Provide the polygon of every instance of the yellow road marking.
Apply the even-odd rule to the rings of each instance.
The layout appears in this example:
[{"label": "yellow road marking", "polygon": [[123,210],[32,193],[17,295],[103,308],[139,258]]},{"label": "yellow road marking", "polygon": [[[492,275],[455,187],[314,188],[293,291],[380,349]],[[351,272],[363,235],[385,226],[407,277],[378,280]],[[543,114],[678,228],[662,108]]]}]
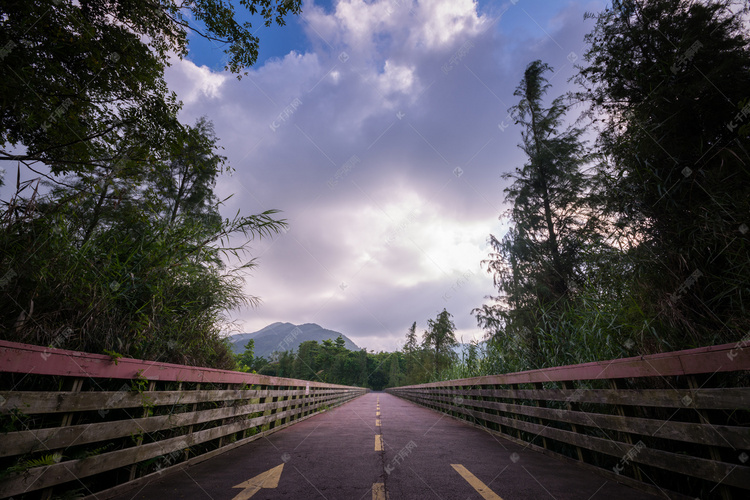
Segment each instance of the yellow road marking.
[{"label": "yellow road marking", "polygon": [[385,492],[384,483],[374,483],[372,487],[372,500],[386,500],[386,494]]},{"label": "yellow road marking", "polygon": [[452,464],[452,466],[475,490],[486,500],[502,500],[502,498],[495,493],[461,464]]},{"label": "yellow road marking", "polygon": [[378,419],[376,419],[376,421],[375,425],[377,426],[381,426],[381,421],[378,417]]},{"label": "yellow road marking", "polygon": [[376,416],[380,416],[380,411],[378,411],[380,410],[376,411]]},{"label": "yellow road marking", "polygon": [[383,450],[383,446],[382,435],[375,435],[375,446],[374,451],[381,451]]},{"label": "yellow road marking", "polygon": [[233,487],[234,488],[243,488],[245,489],[231,500],[247,500],[250,498],[262,488],[277,488],[283,470],[284,464],[279,465]]}]

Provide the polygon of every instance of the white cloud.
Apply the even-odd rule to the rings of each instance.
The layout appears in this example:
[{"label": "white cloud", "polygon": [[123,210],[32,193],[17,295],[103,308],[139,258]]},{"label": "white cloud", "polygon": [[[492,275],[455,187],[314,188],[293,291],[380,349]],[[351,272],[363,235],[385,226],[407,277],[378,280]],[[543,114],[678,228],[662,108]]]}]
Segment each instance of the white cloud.
[{"label": "white cloud", "polygon": [[[552,34],[562,47],[555,46],[547,33],[514,42],[523,50],[505,53],[503,32],[487,28],[489,21],[471,0],[395,1],[341,0],[330,13],[308,1],[303,8],[304,28],[312,46],[304,53],[292,52],[252,70],[241,80],[182,61],[167,70],[167,81],[185,103],[182,119],[187,123],[204,114],[212,119],[235,174],[219,182],[221,194],[237,193],[227,206],[227,216],[241,209],[245,215],[277,207],[290,222],[290,233],[254,244],[252,255],[260,258],[246,291],[263,299],[260,309],[238,312],[236,316],[245,331],[255,331],[275,321],[314,322],[347,334],[361,346],[393,349],[413,320],[423,325],[446,307],[464,338],[480,336],[470,310],[481,305],[484,296],[493,292],[491,278],[478,267],[487,255],[487,234],[504,234],[496,219],[504,209],[501,173],[523,163],[517,127],[498,128],[514,101],[513,92],[527,63],[537,57],[559,66],[551,54],[565,62],[569,51],[581,51],[578,33]],[[472,48],[445,72],[445,64],[470,40]],[[539,39],[547,53],[534,53],[533,45]],[[509,12],[527,19],[523,11]],[[452,172],[461,165],[460,178]]]},{"label": "white cloud", "polygon": [[186,59],[174,61],[170,70],[170,88],[176,92],[185,105],[189,105],[204,99],[221,99],[221,87],[227,79],[227,74],[212,72],[207,66],[198,66]]},{"label": "white cloud", "polygon": [[390,60],[386,60],[383,72],[378,78],[379,87],[382,93],[386,95],[396,92],[407,94],[416,86],[414,71],[412,68],[394,63]]},{"label": "white cloud", "polygon": [[458,42],[462,43],[468,38],[478,35],[485,27],[489,21],[484,17],[478,15],[476,2],[472,0],[428,0],[416,3],[415,21],[418,28],[412,35],[415,46],[420,43],[428,49],[444,48]]}]

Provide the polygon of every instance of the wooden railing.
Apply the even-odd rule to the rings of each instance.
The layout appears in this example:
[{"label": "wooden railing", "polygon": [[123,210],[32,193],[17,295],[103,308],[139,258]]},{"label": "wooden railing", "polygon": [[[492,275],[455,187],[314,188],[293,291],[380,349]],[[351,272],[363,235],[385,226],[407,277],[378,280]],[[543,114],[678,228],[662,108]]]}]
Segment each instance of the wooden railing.
[{"label": "wooden railing", "polygon": [[164,473],[207,459],[297,422],[315,413],[343,403],[365,393],[367,389],[299,380],[106,356],[0,341],[0,498],[27,499],[74,493],[105,498]]},{"label": "wooden railing", "polygon": [[701,499],[750,498],[750,359],[750,336],[738,343],[623,359],[395,388],[387,390],[395,395],[501,434],[530,448],[593,468],[611,479],[663,496],[682,498],[682,494]]}]

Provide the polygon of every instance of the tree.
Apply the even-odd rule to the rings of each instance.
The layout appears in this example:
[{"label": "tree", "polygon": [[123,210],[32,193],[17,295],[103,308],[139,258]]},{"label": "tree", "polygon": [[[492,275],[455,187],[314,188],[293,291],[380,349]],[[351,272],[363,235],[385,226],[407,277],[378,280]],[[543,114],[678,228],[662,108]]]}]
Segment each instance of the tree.
[{"label": "tree", "polygon": [[371,374],[368,368],[368,355],[367,350],[364,348],[359,351],[358,362],[359,360],[359,374],[358,381],[359,385],[365,387],[369,387],[369,378]]},{"label": "tree", "polygon": [[403,348],[404,352],[408,354],[413,353],[418,350],[419,346],[416,331],[416,322],[414,322],[409,329],[406,336],[406,340]]},{"label": "tree", "polygon": [[[42,198],[39,179],[21,184],[0,217],[0,264],[13,271],[0,298],[0,326],[17,340],[99,352],[105,349],[139,357],[230,368],[235,363],[220,334],[226,310],[259,301],[242,293],[243,272],[255,265],[253,260],[226,271],[222,256],[241,256],[252,238],[272,235],[284,226],[273,210],[254,215],[221,219],[213,188],[217,177],[226,167],[210,122],[202,118],[194,127],[185,127],[176,120],[180,104],[163,79],[171,55],[186,56],[188,31],[226,44],[227,68],[236,73],[256,62],[258,42],[249,23],[237,23],[234,10],[219,0],[150,3],[119,0],[36,0],[3,2],[0,6],[0,64],[4,77],[0,82],[0,161],[16,161],[24,165],[49,183],[50,192]],[[250,0],[242,3],[251,14],[259,13],[264,22],[283,24],[285,15],[300,13],[300,0]]]},{"label": "tree", "polygon": [[240,371],[247,372],[253,369],[255,359],[254,352],[254,339],[249,339],[246,344],[243,353],[235,356],[236,361]]},{"label": "tree", "polygon": [[416,321],[408,329],[404,345],[402,349],[403,355],[403,363],[404,383],[409,384],[416,384],[426,382],[429,376],[429,372],[426,367],[423,359],[425,354],[419,343],[416,331],[417,327]]},{"label": "tree", "polygon": [[576,81],[585,88],[578,96],[590,103],[590,115],[603,124],[598,144],[607,160],[598,167],[598,189],[613,231],[626,242],[634,286],[639,290],[635,302],[651,317],[658,317],[674,348],[733,340],[750,326],[747,312],[746,281],[737,277],[750,275],[750,261],[747,257],[747,216],[750,211],[750,142],[747,135],[750,76],[750,57],[746,2],[727,0],[696,2],[686,0],[620,0],[596,16],[596,26],[586,39],[591,45]]},{"label": "tree", "polygon": [[218,139],[214,131],[213,124],[206,117],[199,118],[194,127],[186,127],[180,131],[181,135],[178,145],[175,151],[164,165],[149,172],[151,191],[146,193],[155,205],[160,207],[160,213],[170,224],[174,224],[179,216],[203,219],[207,225],[213,225],[221,218],[216,209],[218,201],[213,191],[218,176],[226,170],[230,170],[226,163],[226,158],[216,152]]},{"label": "tree", "polygon": [[[78,2],[70,0],[5,1],[0,7],[0,41],[3,78],[0,82],[0,159],[45,163],[56,173],[79,172],[114,160],[126,153],[130,158],[145,161],[155,157],[179,127],[175,118],[179,104],[164,82],[163,73],[171,53],[183,58],[187,53],[189,32],[223,44],[228,57],[225,68],[239,74],[257,60],[259,42],[250,23],[236,22],[234,8],[219,0],[202,0],[186,3],[169,0],[157,3],[116,0],[89,0]],[[285,16],[300,13],[301,0],[250,0],[241,4],[252,14],[260,13],[264,23],[283,25]],[[23,151],[13,146],[24,145]]]},{"label": "tree", "polygon": [[[243,291],[243,273],[256,264],[251,260],[237,268],[226,270],[222,257],[227,254],[240,256],[252,238],[272,235],[284,225],[273,218],[273,211],[253,216],[221,220],[218,205],[209,194],[193,206],[183,202],[174,219],[169,216],[175,198],[150,176],[129,173],[113,179],[107,173],[92,170],[89,180],[74,177],[51,190],[45,197],[15,195],[0,218],[0,261],[15,273],[0,296],[0,324],[8,339],[96,352],[111,350],[134,357],[232,368],[235,361],[221,339],[225,310],[258,302]],[[215,136],[206,133],[208,126],[190,132],[208,153],[215,150]],[[203,172],[204,193],[209,192],[219,164],[208,162],[210,172]],[[184,175],[191,176],[193,167],[206,169],[206,165],[188,161],[182,168]],[[236,246],[226,246],[230,235],[242,235]],[[60,336],[69,329],[74,334]]]},{"label": "tree", "polygon": [[293,377],[308,380],[321,380],[318,372],[319,366],[317,361],[321,351],[321,347],[317,341],[311,340],[302,342],[299,346],[294,362],[294,373]]},{"label": "tree", "polygon": [[444,309],[438,315],[435,320],[428,319],[428,329],[424,332],[423,339],[423,345],[432,351],[433,357],[433,372],[435,376],[452,360],[455,358],[455,353],[452,348],[458,345],[455,335],[455,325],[450,318],[453,316]]},{"label": "tree", "polygon": [[388,384],[386,384],[390,387],[395,387],[399,386],[402,376],[402,372],[400,367],[399,358],[399,351],[390,354],[389,360],[390,362]]},{"label": "tree", "polygon": [[[542,101],[550,85],[543,75],[552,68],[538,60],[529,64],[514,95],[520,98],[519,103],[511,109],[512,117],[523,126],[521,148],[529,158],[523,167],[502,176],[514,182],[505,190],[507,203],[513,203],[507,214],[513,225],[501,241],[491,234],[490,241],[494,251],[483,263],[494,278],[494,283],[502,295],[494,299],[494,303],[474,310],[480,325],[496,333],[503,329],[509,334],[524,332],[527,337],[535,330],[539,322],[538,310],[558,307],[568,299],[584,271],[584,250],[589,242],[596,239],[595,220],[591,215],[586,194],[586,179],[581,169],[587,158],[580,138],[582,130],[570,127],[560,131],[566,110],[561,97],[555,98],[547,108]],[[526,338],[532,346],[535,342],[534,338]]]}]

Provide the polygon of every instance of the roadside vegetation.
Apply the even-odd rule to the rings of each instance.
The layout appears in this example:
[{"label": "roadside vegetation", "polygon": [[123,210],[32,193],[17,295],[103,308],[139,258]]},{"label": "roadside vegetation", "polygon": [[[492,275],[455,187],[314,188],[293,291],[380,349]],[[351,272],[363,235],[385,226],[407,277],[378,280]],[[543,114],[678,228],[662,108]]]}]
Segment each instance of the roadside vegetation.
[{"label": "roadside vegetation", "polygon": [[[570,92],[556,97],[548,79],[554,69],[543,61],[529,61],[509,112],[521,130],[520,145],[526,156],[524,165],[497,165],[510,183],[505,192],[510,230],[504,235],[489,235],[492,251],[482,263],[498,291],[473,311],[486,340],[456,350],[455,326],[447,310],[428,320],[426,329],[407,328],[403,347],[394,353],[350,352],[337,340],[303,343],[296,352],[282,352],[265,361],[251,352],[235,358],[221,335],[226,331],[228,310],[259,301],[243,292],[245,272],[257,263],[247,255],[249,241],[272,236],[286,226],[276,210],[224,218],[214,188],[219,177],[232,171],[209,119],[185,125],[176,118],[181,105],[163,79],[169,55],[186,56],[191,22],[203,25],[203,35],[226,41],[227,69],[239,75],[256,61],[259,40],[216,0],[196,4],[120,2],[114,12],[106,0],[6,2],[0,9],[0,44],[5,77],[0,83],[0,159],[18,166],[0,180],[16,188],[0,212],[0,327],[3,339],[78,350],[380,388],[450,378],[515,371],[738,341],[750,330],[750,251],[750,55],[747,1],[615,0],[605,10],[587,16],[593,25]],[[245,3],[269,24],[300,12],[300,0]],[[21,169],[35,177],[22,182]]]}]

